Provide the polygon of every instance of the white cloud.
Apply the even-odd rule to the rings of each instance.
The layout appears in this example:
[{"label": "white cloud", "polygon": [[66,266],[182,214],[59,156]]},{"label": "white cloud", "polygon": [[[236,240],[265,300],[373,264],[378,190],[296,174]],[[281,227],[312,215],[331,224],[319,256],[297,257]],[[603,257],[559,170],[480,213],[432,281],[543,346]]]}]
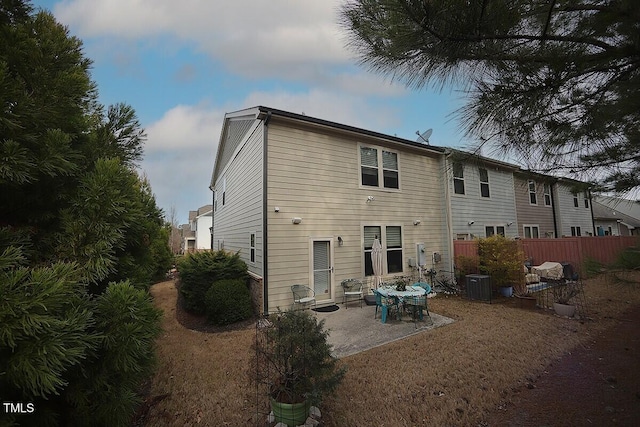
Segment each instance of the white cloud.
[{"label": "white cloud", "polygon": [[127,39],[151,38],[161,36],[175,37],[189,44],[194,44],[202,51],[222,62],[232,70],[247,75],[292,71],[302,72],[306,69],[321,64],[341,64],[349,62],[349,55],[344,47],[343,38],[336,22],[339,1],[335,0],[311,1],[274,0],[268,1],[242,0],[184,0],[177,2],[173,0],[70,0],[55,6],[54,13],[60,21],[70,26],[83,38],[93,38],[105,36]]}]

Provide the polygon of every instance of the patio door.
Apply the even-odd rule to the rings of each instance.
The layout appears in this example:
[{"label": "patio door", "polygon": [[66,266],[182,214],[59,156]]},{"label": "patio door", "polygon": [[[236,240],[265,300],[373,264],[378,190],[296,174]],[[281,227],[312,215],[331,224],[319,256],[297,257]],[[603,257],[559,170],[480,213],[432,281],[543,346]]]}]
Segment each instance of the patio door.
[{"label": "patio door", "polygon": [[331,243],[333,239],[311,239],[311,267],[310,276],[311,286],[315,293],[317,302],[327,301],[332,299],[333,279],[332,250]]}]

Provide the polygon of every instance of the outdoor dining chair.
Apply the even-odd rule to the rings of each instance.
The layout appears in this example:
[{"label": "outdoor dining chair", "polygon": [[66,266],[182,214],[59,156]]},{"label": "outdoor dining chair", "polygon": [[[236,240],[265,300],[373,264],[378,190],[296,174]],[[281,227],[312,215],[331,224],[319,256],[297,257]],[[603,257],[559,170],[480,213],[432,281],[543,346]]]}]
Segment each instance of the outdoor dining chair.
[{"label": "outdoor dining chair", "polygon": [[315,293],[310,287],[303,285],[297,284],[291,286],[291,291],[292,289],[294,303],[293,304],[294,309],[301,306],[303,307],[307,304],[312,304],[315,306],[316,302]]},{"label": "outdoor dining chair", "polygon": [[423,320],[423,310],[427,312],[427,316],[430,320],[430,317],[427,306],[427,295],[423,295],[419,296],[412,296],[404,298],[404,303],[405,309],[411,313],[414,323],[414,325],[417,329],[417,320]]},{"label": "outdoor dining chair", "polygon": [[395,298],[382,295],[379,291],[374,289],[373,291],[375,296],[376,302],[376,308],[374,316],[374,320],[377,316],[378,306],[381,310],[381,319],[382,323],[386,323],[387,317],[394,308],[397,314],[399,309],[397,301]]},{"label": "outdoor dining chair", "polygon": [[346,279],[341,282],[341,286],[343,287],[343,304],[345,307],[345,309],[348,308],[348,297],[357,297],[360,301],[360,306],[362,309],[362,302],[364,298],[363,287],[362,281],[355,279]]}]

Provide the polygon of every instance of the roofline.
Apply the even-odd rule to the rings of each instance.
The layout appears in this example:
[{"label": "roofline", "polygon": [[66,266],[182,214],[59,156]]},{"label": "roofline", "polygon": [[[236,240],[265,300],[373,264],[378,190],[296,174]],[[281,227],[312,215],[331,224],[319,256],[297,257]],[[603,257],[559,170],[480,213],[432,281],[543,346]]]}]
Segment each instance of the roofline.
[{"label": "roofline", "polygon": [[[317,125],[333,128],[345,131],[364,135],[375,138],[387,140],[417,148],[430,150],[440,154],[445,153],[446,148],[421,143],[394,136],[389,135],[356,127],[305,115],[258,105],[257,110],[261,113],[256,118],[264,118],[269,112],[273,116],[277,116],[310,123]],[[242,110],[236,113],[244,112],[245,114],[252,109]]]}]

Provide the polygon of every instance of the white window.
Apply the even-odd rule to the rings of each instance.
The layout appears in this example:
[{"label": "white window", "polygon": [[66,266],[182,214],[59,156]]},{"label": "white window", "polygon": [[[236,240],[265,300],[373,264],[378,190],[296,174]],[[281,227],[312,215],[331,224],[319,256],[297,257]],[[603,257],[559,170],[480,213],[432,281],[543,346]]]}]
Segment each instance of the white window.
[{"label": "white window", "polygon": [[488,173],[487,169],[483,168],[478,169],[479,173],[480,187],[480,192],[482,197],[489,198],[490,196],[489,182]]},{"label": "white window", "polygon": [[533,180],[529,180],[528,183],[529,192],[530,204],[533,205],[537,205],[537,201],[536,186],[535,182]]},{"label": "white window", "polygon": [[391,189],[399,189],[399,178],[398,153],[379,148],[360,146],[361,185],[365,186],[380,187]]},{"label": "white window", "polygon": [[256,237],[255,233],[251,233],[250,236],[250,261],[251,263],[255,263],[256,242]]},{"label": "white window", "polygon": [[581,227],[577,226],[578,227],[573,227],[572,225],[571,230],[571,236],[577,237],[575,236],[581,236]]},{"label": "white window", "polygon": [[576,195],[578,194],[574,195],[573,199],[574,207],[579,207],[578,196]]},{"label": "white window", "polygon": [[489,237],[493,235],[498,234],[504,237],[505,235],[505,227],[503,226],[485,226],[485,231],[486,237]]},{"label": "white window", "polygon": [[369,276],[373,275],[373,271],[371,255],[374,239],[378,239],[382,246],[383,266],[383,270],[382,274],[399,273],[403,271],[402,226],[364,226],[364,256],[365,276]]},{"label": "white window", "polygon": [[460,234],[456,234],[456,240],[469,240],[469,234],[462,234],[458,233]]},{"label": "white window", "polygon": [[544,184],[543,190],[544,192],[544,202],[545,206],[551,206],[551,188],[549,184]]},{"label": "white window", "polygon": [[539,238],[539,226],[537,225],[523,225],[524,237],[527,238]]},{"label": "white window", "polygon": [[583,194],[584,200],[584,206],[585,208],[589,208],[589,200],[588,193],[586,190]]},{"label": "white window", "polygon": [[463,164],[459,163],[453,163],[453,170],[454,192],[456,194],[465,194],[464,177],[464,168]]}]

